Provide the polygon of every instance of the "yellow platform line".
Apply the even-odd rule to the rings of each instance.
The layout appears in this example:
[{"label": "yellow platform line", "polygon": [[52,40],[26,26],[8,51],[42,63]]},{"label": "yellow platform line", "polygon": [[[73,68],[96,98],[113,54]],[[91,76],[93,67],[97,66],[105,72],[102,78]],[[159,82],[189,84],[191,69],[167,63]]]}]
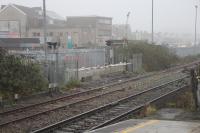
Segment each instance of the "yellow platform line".
[{"label": "yellow platform line", "polygon": [[151,125],[158,123],[160,121],[158,120],[151,120],[137,125],[136,126],[125,129],[119,132],[114,132],[117,133],[128,133],[133,132],[141,128],[145,128],[143,127]]}]

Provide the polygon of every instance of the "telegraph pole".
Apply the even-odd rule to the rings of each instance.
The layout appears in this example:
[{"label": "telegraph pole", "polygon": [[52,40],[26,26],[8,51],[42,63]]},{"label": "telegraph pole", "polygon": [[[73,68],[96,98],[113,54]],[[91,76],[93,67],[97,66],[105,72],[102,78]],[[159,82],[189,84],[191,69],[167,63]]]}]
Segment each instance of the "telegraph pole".
[{"label": "telegraph pole", "polygon": [[52,95],[52,86],[51,81],[52,83],[51,78],[51,70],[52,72],[51,67],[52,64],[51,63],[49,64],[47,57],[47,52],[48,48],[47,41],[47,33],[46,18],[46,0],[43,0],[43,27],[44,41],[45,58],[45,68],[47,72],[46,75],[48,77],[49,85],[49,92],[51,97]]},{"label": "telegraph pole", "polygon": [[[130,12],[128,12],[126,16],[125,30],[125,35],[124,40],[123,49],[125,49],[125,45],[127,48],[128,44],[128,23],[130,15]],[[126,64],[126,72],[128,67],[127,66],[127,62],[128,58],[127,60],[128,56],[125,57],[125,52],[124,50],[123,57],[123,63],[125,60]]]},{"label": "telegraph pole", "polygon": [[151,39],[153,45],[154,41],[154,0],[152,0],[152,41]]},{"label": "telegraph pole", "polygon": [[45,56],[45,61],[47,61],[47,39],[46,32],[47,34],[46,20],[46,0],[43,0],[43,26],[44,38],[44,42]]},{"label": "telegraph pole", "polygon": [[128,41],[128,23],[130,15],[130,12],[127,13],[126,26],[125,24],[126,30],[125,28],[126,32],[125,30],[126,34],[125,32],[125,37]]},{"label": "telegraph pole", "polygon": [[194,43],[195,48],[197,45],[197,21],[198,11],[198,7],[199,6],[195,5],[195,36],[194,40],[195,38]]}]

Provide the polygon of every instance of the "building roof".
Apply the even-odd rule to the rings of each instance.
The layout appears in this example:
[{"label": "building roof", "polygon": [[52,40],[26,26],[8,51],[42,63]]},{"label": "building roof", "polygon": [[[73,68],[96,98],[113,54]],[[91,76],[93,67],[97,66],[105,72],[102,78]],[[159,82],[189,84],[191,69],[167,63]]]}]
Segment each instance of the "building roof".
[{"label": "building roof", "polygon": [[95,15],[90,15],[86,16],[67,16],[67,18],[99,18],[112,19],[112,17],[99,16]]},{"label": "building roof", "polygon": [[55,12],[53,11],[48,11],[48,9],[46,13],[48,14],[46,15],[53,19],[60,20],[65,20],[65,18],[64,18]]},{"label": "building roof", "polygon": [[14,6],[21,10],[25,13],[28,15],[26,16],[36,17],[37,18],[41,18],[42,16],[42,14],[38,14],[40,13],[36,12],[43,9],[40,7],[34,7],[30,8],[32,7],[27,7],[19,5],[13,4]]},{"label": "building roof", "polygon": [[21,10],[14,5],[12,4],[8,4],[10,5],[2,5],[1,8],[0,13],[4,12],[7,8],[11,6],[12,7],[14,8],[24,15],[26,15],[26,13]]},{"label": "building roof", "polygon": [[[2,10],[1,11],[5,10],[7,7],[11,6],[17,9],[25,14],[29,17],[39,18],[43,18],[43,12],[42,7],[28,7],[20,5],[14,4],[11,4],[7,5],[2,5],[1,8]],[[65,20],[65,19],[55,12],[53,11],[47,11],[49,10],[46,11],[47,15],[47,19],[60,20]]]},{"label": "building roof", "polygon": [[18,48],[27,47],[25,48],[32,47],[34,43],[35,45],[33,46],[38,46],[40,45],[40,41],[39,38],[0,38],[0,47],[9,48]]}]

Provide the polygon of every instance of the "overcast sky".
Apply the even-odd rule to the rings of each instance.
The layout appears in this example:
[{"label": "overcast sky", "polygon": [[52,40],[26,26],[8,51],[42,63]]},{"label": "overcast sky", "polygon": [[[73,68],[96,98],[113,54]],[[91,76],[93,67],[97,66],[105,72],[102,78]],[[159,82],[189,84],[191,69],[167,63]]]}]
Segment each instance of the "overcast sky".
[{"label": "overcast sky", "polygon": [[[124,24],[126,20],[126,16],[127,12],[131,12],[129,24],[131,25],[133,31],[140,30],[145,30],[151,32],[151,0],[46,0],[47,5],[47,9],[54,11],[64,17],[69,16],[95,15],[105,16],[113,18],[113,24]],[[186,33],[194,33],[194,22],[195,10],[194,5],[197,4],[200,6],[200,1],[196,0],[154,0],[155,8],[155,32],[163,32]],[[42,6],[42,0],[0,0],[2,4],[14,3],[27,6]],[[200,25],[200,8],[199,9],[199,20],[198,24]],[[200,32],[200,26],[199,27],[198,27]]]}]

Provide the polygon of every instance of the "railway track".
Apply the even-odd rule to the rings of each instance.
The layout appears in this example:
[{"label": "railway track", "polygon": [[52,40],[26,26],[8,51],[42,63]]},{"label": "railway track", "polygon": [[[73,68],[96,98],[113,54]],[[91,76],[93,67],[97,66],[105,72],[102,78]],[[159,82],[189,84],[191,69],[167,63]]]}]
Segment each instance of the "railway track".
[{"label": "railway track", "polygon": [[[89,100],[105,95],[117,92],[122,90],[121,88],[109,90],[110,85],[111,86],[115,86],[124,83],[128,82],[133,81],[139,80],[143,78],[146,78],[152,75],[153,74],[147,74],[145,75],[129,79],[121,82],[117,82],[109,84],[89,90],[82,92],[70,95],[65,96],[52,100],[48,100],[48,101],[35,104],[27,106],[20,108],[15,109],[3,112],[0,112],[0,127],[8,124],[22,120],[29,118],[46,113],[58,109],[63,108],[70,105],[78,103],[82,101],[86,101]],[[66,103],[67,100],[67,105]]]},{"label": "railway track", "polygon": [[[74,116],[73,111],[77,113],[74,114],[76,115],[86,111],[85,110],[80,109],[82,103],[86,108],[90,109],[95,107],[99,105],[101,103],[99,103],[95,106],[90,105],[90,103],[91,105],[93,100],[96,101],[108,98],[109,100],[102,102],[102,104],[109,103],[113,101],[115,99],[110,98],[110,99],[108,97],[116,96],[120,95],[122,96],[118,98],[120,98],[128,96],[131,96],[129,95],[135,91],[132,90],[138,88],[136,87],[142,88],[141,83],[142,82],[144,82],[147,86],[143,86],[144,90],[141,89],[134,92],[139,92],[144,91],[148,87],[148,82],[141,81],[140,83],[131,89],[130,88],[130,86],[135,86],[129,82],[137,81],[147,78],[152,77],[156,75],[158,80],[160,81],[156,83],[153,79],[148,81],[155,82],[153,85],[158,85],[174,79],[176,79],[184,75],[180,75],[178,76],[172,74],[170,71],[177,71],[177,69],[173,69],[173,70],[158,72],[160,73],[152,73],[134,78],[132,78],[125,80],[121,82],[117,82],[105,85],[106,86],[98,87],[93,89],[78,93],[51,100],[20,108],[15,109],[0,113],[0,132],[5,130],[1,130],[1,126],[2,127],[9,125],[14,125],[18,122],[25,121],[21,123],[27,123],[25,122],[32,124],[33,121],[37,120],[40,116],[45,115],[43,116],[48,117],[52,112],[56,112],[58,110],[65,110],[65,112],[61,112],[61,114],[65,113],[67,108],[68,110],[70,106],[71,107],[76,108],[73,110],[69,110],[70,113],[65,116],[65,118],[69,117]],[[42,124],[38,122],[40,126],[35,126],[37,127],[32,129],[37,129],[47,125],[47,124]],[[167,77],[174,77],[172,78],[166,78],[168,79],[163,78],[163,74]],[[48,125],[56,122],[54,121],[49,123],[48,122]],[[115,86],[119,86],[115,89],[113,89],[113,87],[117,87]],[[129,88],[130,90],[127,91],[126,88]],[[60,119],[55,120],[60,122]],[[82,111],[77,111],[79,109]],[[40,119],[44,119],[43,117]],[[19,128],[18,126],[17,124],[17,128]],[[88,106],[87,103],[89,103],[89,104]],[[125,84],[127,85],[122,85]]]},{"label": "railway track", "polygon": [[[28,104],[20,105],[20,107],[14,107],[10,109],[2,109],[0,112],[0,116],[2,115],[6,115],[8,113],[19,111],[23,110],[27,108],[49,103],[58,101],[63,100],[67,98],[78,96],[83,94],[91,92],[100,90],[105,87],[109,86],[113,84],[117,84],[115,83],[119,80],[123,80],[121,81],[129,79],[130,80],[140,80],[138,79],[143,78],[153,75],[151,74],[146,74],[139,77],[139,76],[122,75],[119,75],[119,73],[117,78],[114,78],[114,75],[118,75],[116,74],[113,75],[109,75],[108,78],[107,78],[103,80],[99,81],[101,82],[99,83],[98,84],[96,80],[94,83],[92,81],[92,86],[87,86],[87,85],[85,86],[84,84],[84,91],[72,93],[70,94],[63,94],[63,95],[53,99],[45,100],[40,102]],[[105,82],[104,80],[105,80],[107,81]],[[106,77],[105,75],[104,77]]]},{"label": "railway track", "polygon": [[[70,98],[74,97],[78,97],[78,96],[94,92],[95,91],[99,91],[103,89],[104,88],[111,86],[117,85],[128,82],[136,80],[138,80],[152,76],[158,74],[156,75],[166,73],[170,71],[174,71],[178,69],[190,66],[198,63],[199,62],[194,62],[187,65],[184,65],[176,67],[166,70],[162,71],[158,73],[153,73],[147,74],[137,77],[127,79],[119,83],[119,82],[110,83],[106,85],[100,86],[102,87],[97,87],[92,89],[77,93],[69,95],[67,95],[51,100],[49,100],[41,102],[34,104],[28,105],[21,107],[5,111],[0,112],[0,116],[6,115],[13,112],[22,111],[25,109],[41,105],[45,105],[46,104],[55,102],[64,100]],[[119,79],[119,77],[115,79],[117,79],[120,80],[121,76]],[[114,80],[113,77],[111,80],[115,81]],[[128,77],[126,76],[125,76],[126,79]],[[123,75],[122,78],[124,78],[124,77]]]},{"label": "railway track", "polygon": [[108,125],[132,112],[136,111],[143,108],[146,104],[152,103],[163,98],[164,97],[181,89],[188,86],[189,84],[188,76],[181,78],[160,85],[149,89],[119,100],[115,102],[93,109],[87,112],[62,121],[52,125],[46,127],[35,131],[31,133],[51,133],[49,132],[62,133],[66,132],[69,133],[81,133],[85,131],[99,128]]},{"label": "railway track", "polygon": [[[53,111],[67,107],[73,105],[83,102],[87,101],[100,97],[116,93],[123,90],[123,89],[121,86],[117,88],[111,89],[107,87],[113,86],[111,87],[115,86],[120,85],[127,82],[138,80],[142,78],[146,78],[150,76],[151,75],[145,75],[137,78],[133,78],[123,82],[111,84],[88,91],[83,92],[68,96],[45,102],[40,103],[32,105],[33,106],[28,106],[21,108],[4,112],[0,114],[0,127],[9,124],[27,119],[33,117],[47,113]],[[161,78],[162,77],[158,77],[159,81]],[[67,100],[67,104],[66,102]]]},{"label": "railway track", "polygon": [[[105,90],[103,94],[102,94],[100,90],[96,91],[100,94],[93,96],[89,97],[85,97],[87,99],[79,99],[78,101],[63,105],[59,107],[58,108],[58,103],[53,103],[56,107],[45,110],[41,112],[34,111],[28,110],[26,111],[28,116],[24,115],[23,114],[23,110],[18,112],[18,113],[14,112],[9,118],[7,113],[6,117],[6,119],[11,118],[11,120],[5,121],[2,119],[5,122],[1,123],[1,127],[0,125],[0,131],[6,132],[5,130],[5,126],[8,126],[6,130],[7,130],[10,124],[14,130],[13,126],[19,128],[20,124],[22,126],[28,127],[33,125],[37,125],[29,129],[37,129],[56,122],[62,120],[64,119],[62,118],[68,118],[81,113],[85,112],[89,110],[97,107],[101,105],[107,104],[111,102],[128,96],[133,93],[137,93],[146,89],[148,89],[143,86],[143,90],[141,82],[145,82],[144,79],[142,81],[138,81],[138,84],[134,87],[137,87],[140,89],[132,88],[131,89],[128,87],[133,85],[129,84],[121,86],[122,83],[115,83],[117,84],[111,87],[117,88],[115,90],[110,88],[105,88],[101,90]],[[177,73],[172,74],[171,72],[171,74],[161,75],[152,76],[148,77],[154,79],[149,81],[154,82],[153,85],[160,84],[164,82],[170,81],[173,79],[169,78],[171,76],[176,79],[182,76],[183,76],[183,74]],[[129,80],[123,82],[128,83],[135,80]],[[154,78],[156,77],[159,82],[158,81],[157,84]],[[58,118],[56,119],[55,120],[55,115],[59,115]],[[129,88],[128,90],[124,90],[121,88]],[[45,122],[48,121],[50,120],[53,122]],[[111,89],[113,91],[107,91]],[[37,112],[35,115],[33,112]],[[86,92],[86,96],[89,94],[87,93]],[[15,132],[19,132],[21,131],[17,131]]]},{"label": "railway track", "polygon": [[84,90],[88,90],[90,88],[94,88],[98,86],[102,86],[109,83],[113,83],[119,80],[124,80],[132,78],[133,76],[137,76],[136,75],[132,75],[120,73],[115,73],[113,74],[104,75],[100,76],[101,77],[97,80],[93,80],[89,82],[85,82],[81,83],[81,88],[86,89]]}]

